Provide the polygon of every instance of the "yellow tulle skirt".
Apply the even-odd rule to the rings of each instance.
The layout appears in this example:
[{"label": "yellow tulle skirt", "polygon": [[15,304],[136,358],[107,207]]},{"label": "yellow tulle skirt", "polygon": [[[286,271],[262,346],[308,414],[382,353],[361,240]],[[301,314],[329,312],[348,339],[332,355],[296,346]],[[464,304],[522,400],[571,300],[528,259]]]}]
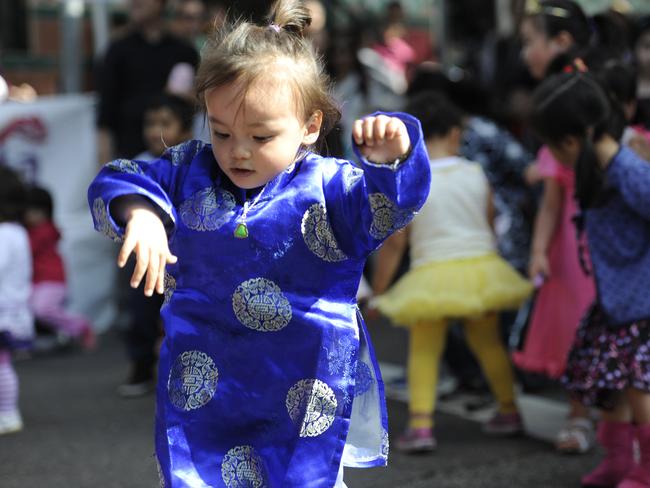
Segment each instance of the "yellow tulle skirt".
[{"label": "yellow tulle skirt", "polygon": [[422,321],[432,321],[443,318],[468,318],[475,317],[491,312],[518,308],[532,292],[532,285],[496,253],[473,258],[429,263],[409,271],[384,294],[377,298],[376,305],[380,311],[398,325],[410,326]]}]

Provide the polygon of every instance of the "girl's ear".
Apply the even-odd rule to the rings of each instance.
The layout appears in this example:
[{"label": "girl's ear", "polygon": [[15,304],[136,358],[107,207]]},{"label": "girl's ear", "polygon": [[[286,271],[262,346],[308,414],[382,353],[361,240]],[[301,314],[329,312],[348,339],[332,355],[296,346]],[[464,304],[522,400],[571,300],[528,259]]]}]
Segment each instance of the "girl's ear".
[{"label": "girl's ear", "polygon": [[551,151],[557,160],[566,165],[571,166],[575,166],[582,149],[583,139],[574,135],[566,136],[552,147],[550,145]]},{"label": "girl's ear", "polygon": [[561,149],[565,152],[569,154],[577,154],[581,151],[582,145],[582,139],[576,136],[572,135],[567,135],[560,141],[559,145]]},{"label": "girl's ear", "polygon": [[323,114],[321,110],[316,110],[310,117],[304,127],[304,134],[302,144],[307,146],[312,145],[316,143],[319,137],[323,118]]},{"label": "girl's ear", "polygon": [[563,30],[556,35],[552,37],[551,42],[555,44],[559,53],[563,53],[568,51],[575,43],[573,36],[567,31]]}]

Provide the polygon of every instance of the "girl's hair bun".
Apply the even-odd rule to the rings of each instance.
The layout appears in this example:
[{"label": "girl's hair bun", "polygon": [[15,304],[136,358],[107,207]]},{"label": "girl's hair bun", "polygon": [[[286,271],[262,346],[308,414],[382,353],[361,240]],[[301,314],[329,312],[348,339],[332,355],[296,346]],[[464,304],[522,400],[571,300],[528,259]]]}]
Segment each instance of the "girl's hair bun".
[{"label": "girl's hair bun", "polygon": [[311,23],[312,19],[309,9],[299,0],[278,0],[272,5],[269,16],[269,23],[300,37],[304,37],[306,30]]}]

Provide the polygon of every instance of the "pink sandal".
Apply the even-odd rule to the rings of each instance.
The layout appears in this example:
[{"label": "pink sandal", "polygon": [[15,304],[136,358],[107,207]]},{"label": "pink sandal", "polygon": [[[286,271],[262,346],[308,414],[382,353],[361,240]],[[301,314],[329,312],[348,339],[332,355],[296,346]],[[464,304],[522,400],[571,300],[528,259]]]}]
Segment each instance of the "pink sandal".
[{"label": "pink sandal", "polygon": [[431,428],[408,428],[401,437],[400,436],[397,442],[397,449],[403,452],[407,453],[430,452],[435,450],[437,444]]}]

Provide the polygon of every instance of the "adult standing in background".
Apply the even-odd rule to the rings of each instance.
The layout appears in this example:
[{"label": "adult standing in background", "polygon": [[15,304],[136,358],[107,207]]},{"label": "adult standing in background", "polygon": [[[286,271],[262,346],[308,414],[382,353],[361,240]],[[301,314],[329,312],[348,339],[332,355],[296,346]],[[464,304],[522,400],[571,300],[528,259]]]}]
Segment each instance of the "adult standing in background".
[{"label": "adult standing in background", "polygon": [[206,39],[206,32],[210,26],[209,15],[206,5],[203,0],[181,0],[176,5],[174,11],[173,29],[174,34],[192,44],[199,53]]},{"label": "adult standing in background", "polygon": [[144,110],[150,97],[163,91],[166,85],[172,68],[179,63],[187,63],[194,67],[198,65],[198,53],[193,46],[167,32],[163,16],[166,0],[128,0],[130,25],[125,35],[110,44],[98,70],[99,106],[98,119],[100,154],[101,163],[116,157],[133,157],[145,149],[142,133]]}]

